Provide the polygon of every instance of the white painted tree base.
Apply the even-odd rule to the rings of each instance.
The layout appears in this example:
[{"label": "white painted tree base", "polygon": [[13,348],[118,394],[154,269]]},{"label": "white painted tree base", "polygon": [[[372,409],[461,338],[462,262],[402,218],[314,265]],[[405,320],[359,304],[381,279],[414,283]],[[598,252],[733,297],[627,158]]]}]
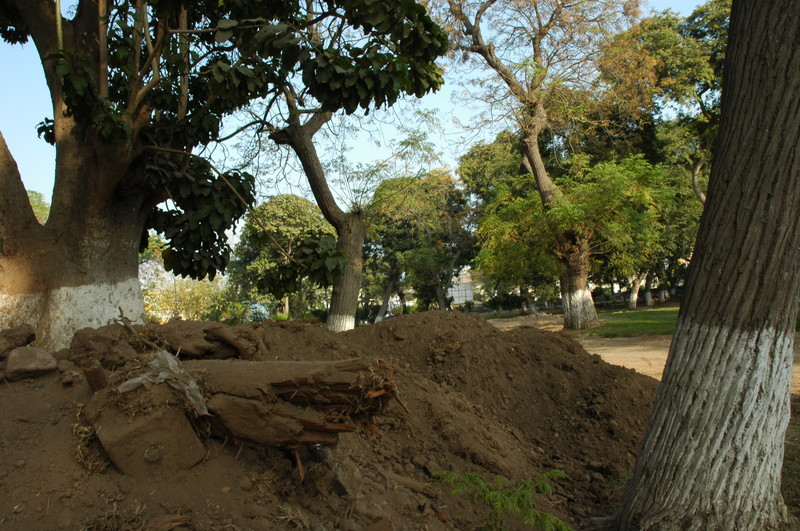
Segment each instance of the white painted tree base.
[{"label": "white painted tree base", "polygon": [[564,311],[564,326],[568,329],[584,329],[590,327],[597,319],[597,314],[593,302],[591,291],[587,289],[583,289],[564,294],[562,292],[562,299]]},{"label": "white painted tree base", "polygon": [[126,317],[134,322],[144,322],[144,308],[140,285],[137,277],[118,283],[103,283],[61,288],[46,292],[38,292],[9,295],[0,293],[0,330],[23,324],[30,324],[37,330],[36,345],[52,352],[69,346],[72,337],[77,330],[86,327],[98,327],[106,325],[120,317],[120,308]]},{"label": "white painted tree base", "polygon": [[326,324],[327,329],[336,332],[341,332],[351,330],[355,328],[355,316],[351,315],[329,315]]},{"label": "white painted tree base", "polygon": [[[627,509],[621,529],[651,530],[776,529],[787,522],[786,510],[779,491],[785,432],[789,417],[790,387],[794,334],[783,334],[770,327],[760,330],[732,330],[725,327],[714,328],[679,322],[657,401],[656,411],[637,463],[636,477],[648,479],[649,491],[629,484]],[[691,478],[682,477],[691,470]]]}]

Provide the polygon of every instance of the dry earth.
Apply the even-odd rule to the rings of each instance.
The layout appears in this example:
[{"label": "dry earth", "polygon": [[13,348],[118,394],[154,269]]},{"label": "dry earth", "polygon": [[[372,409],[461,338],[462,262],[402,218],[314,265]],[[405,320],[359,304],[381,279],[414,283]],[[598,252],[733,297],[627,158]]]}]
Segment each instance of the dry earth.
[{"label": "dry earth", "polygon": [[[437,471],[472,472],[491,480],[536,478],[553,468],[565,471],[569,477],[554,481],[555,494],[535,497],[539,508],[557,515],[575,529],[597,529],[617,507],[648,419],[658,381],[630,369],[608,363],[600,357],[623,345],[608,347],[607,340],[588,340],[589,353],[568,335],[536,328],[560,328],[557,320],[497,323],[504,331],[478,317],[452,312],[429,312],[390,320],[337,335],[314,323],[286,322],[230,327],[179,322],[166,327],[148,326],[131,330],[120,325],[82,331],[68,350],[53,353],[60,362],[57,372],[14,380],[5,378],[7,351],[0,356],[0,530],[59,529],[96,530],[149,529],[222,530],[312,529],[318,531],[473,529],[487,510],[464,495],[450,495],[450,488],[434,475]],[[341,420],[356,432],[340,434],[337,445],[298,448],[260,444],[212,429],[213,420],[186,412],[186,401],[161,385],[133,390],[122,400],[121,393],[91,392],[86,380],[95,359],[113,384],[143,372],[153,352],[147,341],[177,356],[186,367],[189,357],[230,357],[248,361],[308,362],[359,359],[387,373],[397,395],[370,418]],[[131,430],[129,459],[138,460],[138,475],[122,474],[101,445],[91,418],[124,404],[132,426],[153,421],[166,411],[176,424],[155,424],[168,432],[199,441],[202,461],[184,470],[150,447],[135,446],[143,433]],[[633,338],[618,363],[655,374],[667,351],[665,341]],[[210,401],[215,390],[201,384],[203,398]],[[520,520],[509,520],[511,529],[522,528]]]},{"label": "dry earth", "polygon": [[[577,341],[590,353],[600,355],[606,362],[633,369],[642,374],[660,380],[665,364],[671,341],[671,336],[643,336],[616,338],[602,338],[587,336],[576,337]],[[550,331],[559,331],[563,328],[560,316],[541,315],[537,316],[526,316],[509,319],[497,319],[489,320],[493,325],[503,330],[507,330],[520,326],[531,326]],[[796,334],[792,386],[792,394],[800,395],[800,333]]]}]

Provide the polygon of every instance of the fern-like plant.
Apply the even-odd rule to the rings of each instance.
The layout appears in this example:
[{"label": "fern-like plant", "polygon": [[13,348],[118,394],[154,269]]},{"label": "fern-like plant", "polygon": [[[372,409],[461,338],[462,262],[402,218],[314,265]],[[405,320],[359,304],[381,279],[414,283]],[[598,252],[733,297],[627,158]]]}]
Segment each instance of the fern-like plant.
[{"label": "fern-like plant", "polygon": [[548,531],[570,531],[570,527],[551,513],[539,510],[535,507],[534,494],[539,493],[547,495],[554,492],[549,480],[568,477],[562,470],[552,470],[541,475],[538,480],[526,479],[518,481],[511,485],[503,478],[497,478],[493,483],[477,473],[467,473],[460,475],[450,471],[438,471],[434,476],[445,481],[452,487],[452,494],[470,493],[473,502],[481,501],[489,507],[490,513],[479,525],[483,529],[500,531],[506,529],[503,520],[505,514],[521,516],[525,524]]}]

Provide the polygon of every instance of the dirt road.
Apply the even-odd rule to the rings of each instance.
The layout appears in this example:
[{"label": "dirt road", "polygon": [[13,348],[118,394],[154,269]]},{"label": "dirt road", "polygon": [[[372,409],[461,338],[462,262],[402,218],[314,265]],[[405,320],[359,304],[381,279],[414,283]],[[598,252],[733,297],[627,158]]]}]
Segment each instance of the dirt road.
[{"label": "dirt road", "polygon": [[[598,354],[607,362],[633,369],[640,373],[657,379],[661,378],[672,336],[636,336],[638,337],[614,338],[584,337],[576,338],[588,352]],[[497,327],[504,330],[520,326],[532,326],[552,331],[558,331],[562,329],[561,316],[542,315],[540,316],[526,316],[509,319],[493,319],[488,321]],[[800,334],[796,334],[792,384],[792,394],[800,394]]]}]

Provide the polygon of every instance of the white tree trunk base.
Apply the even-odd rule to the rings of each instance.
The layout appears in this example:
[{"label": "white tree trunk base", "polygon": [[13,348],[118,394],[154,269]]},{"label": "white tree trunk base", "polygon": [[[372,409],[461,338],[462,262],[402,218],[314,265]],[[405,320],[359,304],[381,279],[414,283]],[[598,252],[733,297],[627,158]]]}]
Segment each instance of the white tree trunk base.
[{"label": "white tree trunk base", "polygon": [[140,285],[137,277],[117,283],[102,283],[59,288],[48,292],[36,292],[10,295],[0,293],[0,330],[22,324],[29,324],[36,329],[37,337],[35,345],[50,351],[54,351],[68,347],[74,333],[83,327],[101,327],[120,317],[120,309],[132,322],[144,322],[144,311]]},{"label": "white tree trunk base", "polygon": [[328,316],[326,324],[327,329],[336,332],[341,332],[351,330],[355,328],[355,315],[343,315],[333,314]]},{"label": "white tree trunk base", "polygon": [[583,329],[591,327],[597,320],[597,315],[590,290],[586,289],[582,289],[565,294],[562,294],[564,313],[564,327],[568,329]]},{"label": "white tree trunk base", "polygon": [[[655,403],[666,400],[668,407],[658,407],[639,457],[635,477],[647,478],[648,492],[631,483],[628,488],[621,529],[651,530],[776,529],[787,522],[787,512],[779,490],[784,448],[784,438],[789,418],[791,369],[794,335],[777,333],[773,327],[761,330],[730,330],[723,327],[715,329],[681,322],[678,327],[663,381]],[[708,390],[726,390],[724,394]],[[688,472],[692,478],[680,477]]]}]

